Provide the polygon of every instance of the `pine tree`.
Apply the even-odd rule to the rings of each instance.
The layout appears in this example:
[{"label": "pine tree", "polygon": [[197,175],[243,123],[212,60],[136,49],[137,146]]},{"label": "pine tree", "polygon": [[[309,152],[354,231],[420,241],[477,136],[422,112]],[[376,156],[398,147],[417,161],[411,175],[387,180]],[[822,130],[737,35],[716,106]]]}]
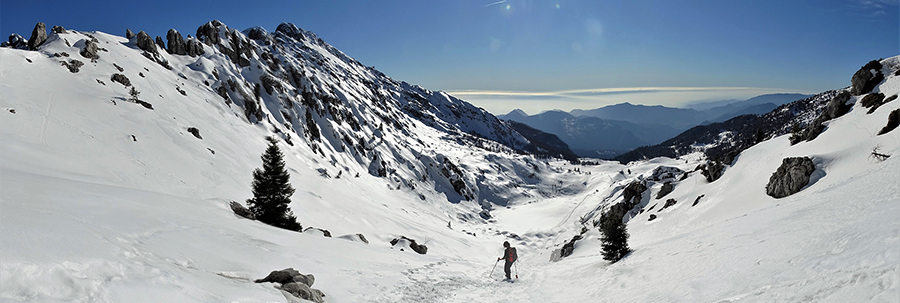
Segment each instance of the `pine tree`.
[{"label": "pine tree", "polygon": [[140,92],[136,90],[137,89],[133,86],[132,86],[129,92],[130,97],[131,95],[131,99],[133,102],[137,102],[139,100],[138,97],[140,94]]},{"label": "pine tree", "polygon": [[258,220],[267,224],[286,229],[298,231],[302,229],[289,207],[290,197],[295,191],[289,182],[290,174],[286,171],[283,155],[277,145],[277,141],[271,137],[265,137],[269,144],[261,157],[263,164],[262,169],[256,168],[253,173],[252,190],[254,197],[247,200],[247,204]]},{"label": "pine tree", "polygon": [[602,234],[601,241],[603,259],[610,261],[614,263],[625,257],[632,250],[628,247],[627,240],[629,236],[626,229],[626,225],[620,218],[616,218],[612,216],[605,216],[601,222],[600,230]]}]

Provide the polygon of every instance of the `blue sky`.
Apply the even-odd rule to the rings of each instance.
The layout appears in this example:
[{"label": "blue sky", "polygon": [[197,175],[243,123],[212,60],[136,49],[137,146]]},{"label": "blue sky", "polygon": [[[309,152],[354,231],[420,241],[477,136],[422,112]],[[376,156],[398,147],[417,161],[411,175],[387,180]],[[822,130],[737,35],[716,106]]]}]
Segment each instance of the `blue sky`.
[{"label": "blue sky", "polygon": [[124,36],[125,28],[161,36],[170,28],[192,35],[198,26],[215,18],[234,28],[243,29],[259,25],[271,30],[284,21],[317,33],[324,40],[367,65],[374,66],[391,77],[431,89],[447,91],[498,114],[520,107],[533,114],[548,109],[588,109],[621,102],[677,106],[695,100],[745,99],[762,93],[779,92],[813,93],[848,86],[851,74],[869,60],[900,54],[900,24],[898,0],[720,0],[500,1],[339,1],[139,1],[6,1],[0,2],[0,34],[20,33],[27,38],[36,21],[87,31],[97,30]]}]

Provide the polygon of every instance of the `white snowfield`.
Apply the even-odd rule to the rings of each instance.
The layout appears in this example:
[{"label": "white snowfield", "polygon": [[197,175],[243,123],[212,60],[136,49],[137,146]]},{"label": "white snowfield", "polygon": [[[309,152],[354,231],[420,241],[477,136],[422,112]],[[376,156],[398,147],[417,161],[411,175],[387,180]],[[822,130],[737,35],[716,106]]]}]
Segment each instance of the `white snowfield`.
[{"label": "white snowfield", "polygon": [[[258,166],[270,127],[245,121],[240,108],[226,106],[209,88],[176,75],[191,73],[192,58],[166,55],[175,70],[169,71],[141,56],[124,38],[92,32],[101,42],[100,60],[94,64],[57,39],[36,52],[0,49],[0,212],[0,302],[284,302],[288,300],[270,283],[252,283],[271,271],[291,267],[316,276],[314,287],[323,290],[326,302],[899,302],[900,290],[900,130],[876,136],[900,101],[889,102],[870,115],[857,103],[849,114],[828,122],[826,131],[813,141],[790,146],[787,135],[771,139],[744,151],[717,182],[709,183],[697,172],[675,183],[675,190],[660,200],[654,199],[663,182],[651,182],[641,205],[656,207],[627,219],[632,253],[614,265],[601,259],[598,229],[591,226],[570,256],[551,263],[550,254],[582,230],[581,217],[621,199],[620,187],[648,175],[661,164],[691,171],[704,159],[696,154],[677,159],[660,158],[626,165],[608,162],[595,166],[578,166],[555,160],[537,173],[530,196],[522,189],[497,187],[481,197],[510,197],[509,207],[495,209],[490,223],[459,219],[482,201],[451,203],[442,191],[412,191],[367,173],[367,167],[352,167],[360,176],[323,177],[319,169],[336,160],[320,157],[304,143],[281,144],[296,190],[291,207],[302,225],[328,229],[335,237],[286,231],[234,216],[227,203],[250,198],[251,171]],[[765,195],[765,185],[784,157],[811,156],[818,167],[811,184],[798,193],[778,200]],[[525,158],[435,142],[467,167],[495,170],[514,169]],[[514,283],[501,282],[503,265],[495,263],[505,239],[519,250]],[[154,110],[129,102],[126,86],[110,81],[114,63],[119,64]],[[403,234],[429,246],[426,256],[392,247],[388,241]],[[889,76],[876,90],[888,96],[900,93],[900,77]],[[86,64],[73,75],[58,62],[75,57]],[[891,76],[900,63],[896,56],[883,61]],[[369,244],[337,237],[358,233],[364,234]],[[893,156],[883,161],[871,157],[872,150]],[[678,200],[674,206],[658,211],[669,197]],[[71,58],[51,58],[50,54],[66,50]],[[203,139],[193,137],[186,128],[198,127]],[[503,178],[487,173],[483,178]]]}]

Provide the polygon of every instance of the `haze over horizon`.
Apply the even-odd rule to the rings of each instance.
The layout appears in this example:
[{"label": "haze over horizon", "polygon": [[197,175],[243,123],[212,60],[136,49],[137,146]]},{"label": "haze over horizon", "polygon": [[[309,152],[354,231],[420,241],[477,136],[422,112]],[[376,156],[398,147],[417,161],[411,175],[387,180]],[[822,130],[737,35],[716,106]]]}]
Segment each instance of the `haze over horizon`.
[{"label": "haze over horizon", "polygon": [[83,31],[100,31],[123,36],[126,28],[164,37],[170,27],[191,36],[198,26],[215,18],[239,30],[259,25],[273,32],[279,23],[289,22],[319,35],[322,39],[366,65],[373,66],[393,78],[432,89],[446,91],[498,115],[519,107],[532,114],[547,110],[590,109],[623,102],[650,105],[682,106],[688,102],[742,99],[769,93],[813,93],[849,86],[848,76],[860,67],[860,62],[896,55],[900,46],[898,0],[757,1],[742,3],[698,0],[675,3],[659,0],[630,1],[622,3],[508,0],[504,1],[429,2],[306,2],[276,1],[254,4],[241,1],[176,1],[135,2],[87,1],[74,6],[62,1],[5,1],[0,6],[0,35],[19,33],[27,39],[37,21]]}]

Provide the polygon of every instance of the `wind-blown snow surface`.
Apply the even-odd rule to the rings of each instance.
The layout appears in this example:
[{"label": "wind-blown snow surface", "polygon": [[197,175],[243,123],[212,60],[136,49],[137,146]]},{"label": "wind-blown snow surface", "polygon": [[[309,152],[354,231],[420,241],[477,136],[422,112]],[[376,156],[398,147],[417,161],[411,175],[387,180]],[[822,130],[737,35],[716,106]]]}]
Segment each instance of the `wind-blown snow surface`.
[{"label": "wind-blown snow surface", "polygon": [[[691,171],[701,160],[693,156],[620,165],[574,166],[561,162],[536,171],[528,186],[542,190],[543,196],[513,195],[508,208],[495,209],[492,223],[467,222],[456,216],[470,212],[473,204],[450,203],[440,191],[414,192],[363,172],[359,177],[324,178],[318,170],[330,162],[304,148],[283,147],[296,191],[291,205],[303,225],[329,229],[335,236],[364,233],[370,244],[282,230],[233,216],[226,201],[248,199],[251,169],[258,167],[268,128],[242,120],[243,113],[214,101],[203,86],[181,84],[177,77],[157,77],[153,82],[129,75],[144,88],[142,99],[153,97],[154,111],[121,100],[127,89],[109,80],[112,60],[131,73],[171,73],[159,66],[125,58],[108,58],[117,53],[141,58],[139,52],[116,51],[112,42],[96,66],[89,63],[74,77],[47,54],[0,49],[0,202],[0,298],[4,301],[69,302],[285,302],[284,296],[270,284],[251,283],[274,269],[289,267],[317,276],[314,287],[325,291],[327,302],[771,302],[775,301],[896,302],[900,295],[900,190],[898,186],[900,130],[875,137],[898,102],[888,103],[869,116],[858,105],[849,114],[830,122],[826,131],[815,140],[790,147],[785,135],[747,149],[716,183],[708,183],[695,172],[666,197],[679,200],[674,207],[639,214],[628,221],[634,253],[614,265],[600,259],[598,232],[592,227],[570,257],[551,263],[551,251],[580,231],[579,218],[618,199],[620,187],[664,164]],[[814,183],[794,196],[776,200],[765,195],[765,184],[785,156],[813,156],[820,170]],[[514,157],[459,146],[452,155],[469,168],[496,171],[521,168]],[[499,282],[502,264],[489,276],[506,238],[519,248],[516,283]],[[427,256],[391,248],[387,241],[402,234],[429,245]],[[900,92],[900,79],[891,77],[877,89],[889,96]],[[881,162],[868,157],[874,146],[893,157]],[[653,206],[659,185],[654,184],[643,202]],[[185,129],[197,126],[204,139],[193,138]],[[169,59],[175,67],[187,65],[174,55]],[[178,84],[193,98],[185,98],[173,88]],[[102,41],[120,39],[95,32]],[[695,207],[689,206],[700,194],[705,195]],[[484,178],[505,178],[497,174],[484,174]],[[650,212],[660,217],[648,223]]]}]

